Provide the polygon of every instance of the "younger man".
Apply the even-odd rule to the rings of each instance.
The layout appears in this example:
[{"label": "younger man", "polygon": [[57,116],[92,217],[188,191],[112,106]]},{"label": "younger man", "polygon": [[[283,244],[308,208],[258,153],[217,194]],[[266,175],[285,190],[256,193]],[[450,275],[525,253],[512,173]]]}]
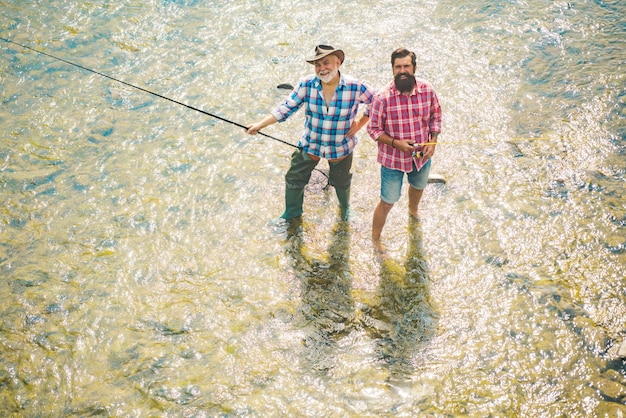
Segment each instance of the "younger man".
[{"label": "younger man", "polygon": [[390,210],[400,197],[405,172],[409,183],[409,215],[416,218],[419,203],[428,181],[431,159],[435,151],[437,137],[441,130],[442,112],[435,90],[428,82],[415,77],[416,65],[416,54],[402,47],[392,52],[391,59],[394,81],[376,95],[371,103],[370,120],[367,129],[371,137],[378,142],[378,161],[381,165],[381,199],[374,211],[372,229],[372,239],[375,249],[380,253],[384,253],[384,247],[381,242],[381,234]]}]

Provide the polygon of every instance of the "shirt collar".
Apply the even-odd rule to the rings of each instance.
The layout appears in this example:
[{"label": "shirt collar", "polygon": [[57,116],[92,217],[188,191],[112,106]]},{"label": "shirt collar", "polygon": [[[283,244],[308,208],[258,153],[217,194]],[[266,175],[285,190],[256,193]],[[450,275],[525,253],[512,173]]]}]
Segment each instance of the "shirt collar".
[{"label": "shirt collar", "polygon": [[[346,83],[343,74],[339,70],[340,80],[338,84],[338,88],[340,88],[346,85]],[[322,87],[322,83],[320,79],[316,76],[314,83],[314,86],[319,89],[323,88]]]}]

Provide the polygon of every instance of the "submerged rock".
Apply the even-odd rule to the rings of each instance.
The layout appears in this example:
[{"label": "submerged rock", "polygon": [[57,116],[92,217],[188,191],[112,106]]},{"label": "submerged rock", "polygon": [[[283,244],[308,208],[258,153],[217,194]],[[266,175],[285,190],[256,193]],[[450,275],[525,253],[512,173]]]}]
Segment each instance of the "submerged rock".
[{"label": "submerged rock", "polygon": [[626,416],[626,406],[615,402],[601,402],[596,408],[596,416],[601,417],[621,417]]},{"label": "submerged rock", "polygon": [[607,351],[607,355],[610,360],[622,360],[622,361],[626,360],[626,336],[620,339],[614,340],[610,347]]},{"label": "submerged rock", "polygon": [[626,339],[623,341],[622,341],[621,345],[618,351],[618,356],[623,359],[626,359]]},{"label": "submerged rock", "polygon": [[582,337],[586,347],[592,352],[598,354],[605,353],[610,344],[610,340],[602,328],[597,326],[592,319],[581,315],[573,318],[572,323],[576,332]]},{"label": "submerged rock", "polygon": [[595,384],[597,388],[600,392],[606,399],[610,399],[614,400],[618,402],[622,402],[626,397],[626,387],[623,383],[607,378],[602,377]]}]

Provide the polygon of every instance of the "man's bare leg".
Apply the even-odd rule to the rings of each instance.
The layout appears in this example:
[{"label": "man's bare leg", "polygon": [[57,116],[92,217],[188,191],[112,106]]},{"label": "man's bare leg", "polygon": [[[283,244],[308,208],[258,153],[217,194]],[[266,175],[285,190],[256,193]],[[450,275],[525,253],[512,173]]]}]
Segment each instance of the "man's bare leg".
[{"label": "man's bare leg", "polygon": [[382,230],[386,222],[387,216],[393,205],[380,200],[374,212],[372,226],[372,240],[375,250],[380,253],[384,253],[384,247],[381,241],[381,236]]},{"label": "man's bare leg", "polygon": [[423,194],[423,189],[421,190],[416,189],[409,185],[409,190],[408,194],[409,200],[409,215],[417,219],[418,219],[418,207]]}]

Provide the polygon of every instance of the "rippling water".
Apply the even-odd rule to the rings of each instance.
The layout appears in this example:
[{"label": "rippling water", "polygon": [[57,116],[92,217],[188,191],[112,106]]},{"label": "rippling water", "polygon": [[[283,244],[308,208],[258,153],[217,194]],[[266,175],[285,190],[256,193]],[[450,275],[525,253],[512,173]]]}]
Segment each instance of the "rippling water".
[{"label": "rippling water", "polygon": [[[44,51],[244,125],[264,115],[287,93],[276,85],[293,82],[313,69],[303,61],[317,42],[341,46],[348,56],[343,70],[380,88],[391,79],[389,56],[394,47],[406,46],[419,52],[418,73],[436,86],[444,109],[444,126],[433,167],[448,183],[428,187],[421,208],[422,222],[409,223],[404,198],[391,213],[383,235],[392,256],[382,263],[373,256],[369,236],[379,186],[374,144],[363,129],[354,159],[353,218],[349,224],[336,223],[336,198],[318,172],[306,194],[304,223],[285,230],[268,222],[283,211],[284,177],[292,147],[260,136],[250,137],[235,126],[0,40],[0,200],[0,395],[2,416],[572,416],[619,416],[626,413],[625,364],[619,353],[626,336],[625,76],[626,52],[625,5],[617,1],[399,1],[395,3],[274,1],[129,0],[110,2],[1,1],[1,37]],[[296,144],[302,123],[302,114],[265,132]]]}]

